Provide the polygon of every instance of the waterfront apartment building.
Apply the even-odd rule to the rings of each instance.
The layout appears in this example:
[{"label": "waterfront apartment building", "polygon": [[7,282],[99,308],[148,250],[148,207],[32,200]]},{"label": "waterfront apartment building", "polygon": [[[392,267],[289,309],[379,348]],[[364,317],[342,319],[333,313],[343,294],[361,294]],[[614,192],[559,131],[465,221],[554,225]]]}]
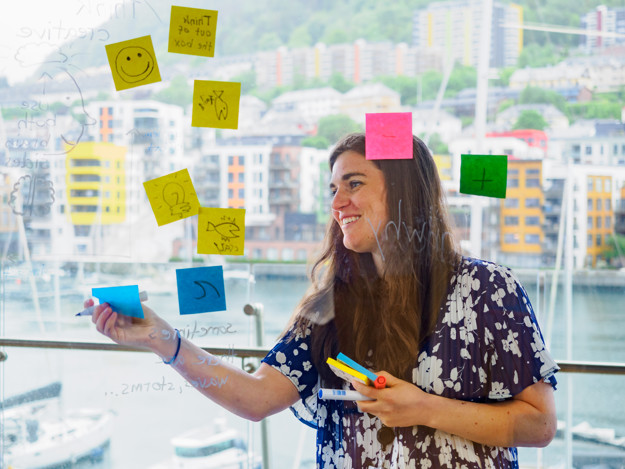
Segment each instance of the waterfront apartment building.
[{"label": "waterfront apartment building", "polygon": [[599,5],[594,10],[587,13],[581,17],[581,25],[582,29],[586,30],[587,34],[580,36],[580,46],[586,54],[592,54],[601,49],[617,44],[625,44],[625,7],[615,8],[608,7],[604,5]]},{"label": "waterfront apartment building", "polygon": [[258,52],[251,57],[241,57],[241,62],[249,62],[256,73],[256,81],[259,87],[264,88],[279,86],[289,86],[301,80],[310,81],[316,79],[327,81],[335,74],[343,76],[346,80],[359,84],[368,82],[377,76],[388,75],[416,76],[428,70],[443,71],[443,53],[437,49],[425,49],[403,43],[395,44],[388,41],[380,42],[371,42],[360,39],[352,43],[327,45],[320,42],[313,47],[293,48],[281,47],[273,51]]},{"label": "waterfront apartment building", "polygon": [[483,25],[483,2],[475,0],[458,0],[432,3],[414,13],[413,22],[413,45],[423,51],[437,50],[442,52],[446,64],[450,59],[463,65],[477,67],[479,54],[480,32],[483,26],[491,27],[490,60],[490,67],[499,68],[516,65],[523,43],[523,29],[511,26],[523,24],[523,9],[518,5],[493,2],[492,19],[490,25]]},{"label": "waterfront apartment building", "polygon": [[143,171],[147,179],[161,176],[174,170],[176,163],[181,161],[184,157],[185,128],[188,127],[188,119],[184,115],[183,109],[179,106],[148,100],[119,100],[115,101],[96,101],[89,104],[87,108],[89,113],[97,119],[97,126],[92,126],[90,137],[97,142],[107,142],[127,147],[131,159],[143,166]]},{"label": "waterfront apartment building", "polygon": [[528,160],[508,159],[508,174],[506,198],[500,202],[500,241],[499,250],[501,254],[500,261],[509,264],[537,267],[541,265],[542,246],[544,237],[543,228],[544,218],[543,211],[544,197],[542,185],[542,160]]}]

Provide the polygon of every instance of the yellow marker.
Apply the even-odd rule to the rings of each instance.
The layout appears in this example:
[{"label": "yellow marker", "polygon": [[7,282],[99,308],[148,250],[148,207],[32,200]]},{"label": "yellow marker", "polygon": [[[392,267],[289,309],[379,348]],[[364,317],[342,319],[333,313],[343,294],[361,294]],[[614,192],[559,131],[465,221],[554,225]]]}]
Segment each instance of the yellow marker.
[{"label": "yellow marker", "polygon": [[210,57],[214,56],[215,39],[218,11],[176,6],[172,6],[171,9],[168,52]]},{"label": "yellow marker", "polygon": [[240,255],[244,255],[245,221],[245,209],[236,209],[210,208],[200,207],[198,219],[198,236],[197,249],[199,254]]},{"label": "yellow marker", "polygon": [[229,129],[238,129],[239,106],[241,91],[241,83],[233,82],[210,81],[202,80],[195,80],[194,85],[192,115],[192,127],[205,127]]},{"label": "yellow marker", "polygon": [[167,175],[144,182],[143,184],[158,225],[159,226],[198,214],[200,204],[187,169],[185,169]]},{"label": "yellow marker", "polygon": [[128,89],[142,85],[160,82],[161,78],[152,42],[150,35],[107,45],[105,47],[115,86],[117,91]]},{"label": "yellow marker", "polygon": [[349,383],[354,378],[362,382],[367,385],[372,385],[371,380],[365,375],[340,362],[339,362],[329,357],[328,356],[327,363],[335,374]]}]

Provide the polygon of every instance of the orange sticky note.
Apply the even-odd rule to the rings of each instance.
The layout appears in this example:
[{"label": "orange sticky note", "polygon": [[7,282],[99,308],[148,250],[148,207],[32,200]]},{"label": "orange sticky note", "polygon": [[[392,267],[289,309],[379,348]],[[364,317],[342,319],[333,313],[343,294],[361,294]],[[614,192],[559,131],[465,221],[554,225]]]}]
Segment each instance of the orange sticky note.
[{"label": "orange sticky note", "polygon": [[153,83],[160,82],[161,78],[152,42],[150,35],[107,45],[105,47],[114,82],[115,87],[118,91]]},{"label": "orange sticky note", "polygon": [[213,10],[209,10],[177,6],[172,6],[171,11],[168,50],[169,52],[210,57],[214,57],[215,37],[218,12]]},{"label": "orange sticky note", "polygon": [[143,183],[147,195],[158,225],[160,226],[185,218],[198,214],[200,204],[187,168],[173,173],[150,180]]},{"label": "orange sticky note", "polygon": [[244,255],[245,221],[245,209],[236,209],[210,208],[200,207],[198,218],[198,236],[197,249],[199,254]]},{"label": "orange sticky note", "polygon": [[194,83],[192,117],[192,126],[197,127],[205,127],[229,129],[238,129],[239,106],[241,91],[241,83],[215,81],[195,80]]},{"label": "orange sticky note", "polygon": [[401,113],[370,113],[366,114],[366,159],[409,159],[413,158],[412,114],[409,112]]}]

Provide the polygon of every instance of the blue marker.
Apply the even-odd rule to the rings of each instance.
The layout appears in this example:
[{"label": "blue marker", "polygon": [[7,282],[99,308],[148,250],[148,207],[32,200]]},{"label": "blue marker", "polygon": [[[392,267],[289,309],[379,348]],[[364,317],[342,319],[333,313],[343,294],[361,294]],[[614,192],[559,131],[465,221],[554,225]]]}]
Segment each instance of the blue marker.
[{"label": "blue marker", "polygon": [[[76,314],[76,316],[92,316],[96,306],[97,305],[93,305]],[[142,291],[138,294],[141,302],[147,301],[148,297],[148,296],[146,291]]]},{"label": "blue marker", "polygon": [[353,400],[355,401],[368,400],[370,401],[375,399],[367,397],[360,393],[354,390],[330,389],[320,388],[318,392],[318,396],[320,399],[333,400]]}]

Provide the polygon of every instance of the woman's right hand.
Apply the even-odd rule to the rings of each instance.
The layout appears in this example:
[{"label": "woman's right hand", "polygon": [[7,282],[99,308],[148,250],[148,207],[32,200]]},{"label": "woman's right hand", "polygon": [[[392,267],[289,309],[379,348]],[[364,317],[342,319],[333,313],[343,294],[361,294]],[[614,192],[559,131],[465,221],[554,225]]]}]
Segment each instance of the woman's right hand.
[{"label": "woman's right hand", "polygon": [[[98,331],[120,345],[132,346],[150,349],[153,349],[158,346],[155,342],[154,337],[154,331],[171,330],[172,334],[174,333],[173,328],[156,314],[152,309],[142,304],[144,318],[139,318],[127,316],[113,311],[108,303],[104,303],[96,306],[92,316],[92,320]],[[85,308],[94,305],[94,300],[91,298],[84,302]]]}]

